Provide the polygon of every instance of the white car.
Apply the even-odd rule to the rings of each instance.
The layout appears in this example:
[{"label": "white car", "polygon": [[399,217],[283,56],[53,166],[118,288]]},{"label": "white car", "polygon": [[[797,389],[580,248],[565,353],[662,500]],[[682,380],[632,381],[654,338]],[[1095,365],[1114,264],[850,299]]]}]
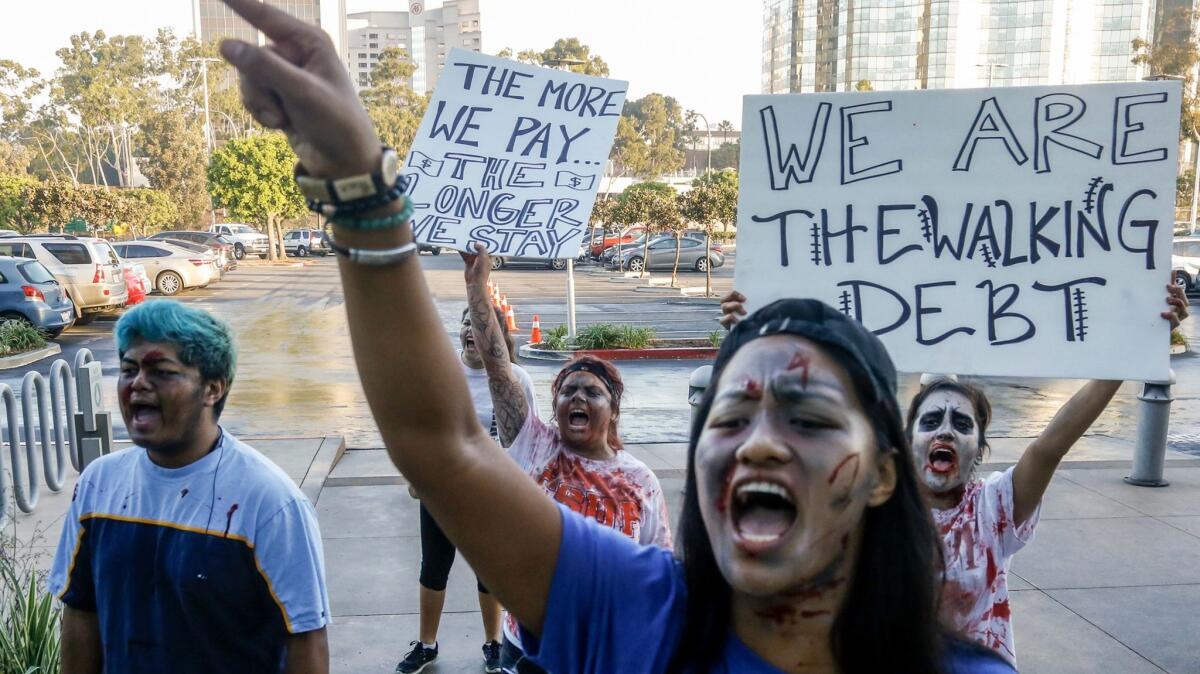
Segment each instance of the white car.
[{"label": "white car", "polygon": [[172,296],[186,289],[204,287],[214,280],[216,266],[211,252],[197,253],[172,244],[155,241],[142,240],[112,244],[122,258],[142,265],[153,284],[153,289],[165,296]]},{"label": "white car", "polygon": [[1173,239],[1172,264],[1175,282],[1186,290],[1192,290],[1196,288],[1197,279],[1200,274],[1200,237],[1181,237]]},{"label": "white car", "polygon": [[42,263],[61,284],[74,304],[77,312],[77,325],[87,325],[99,314],[116,312],[126,305],[128,294],[119,259],[108,241],[99,238],[41,234],[25,236],[0,238],[0,255],[35,259]]}]

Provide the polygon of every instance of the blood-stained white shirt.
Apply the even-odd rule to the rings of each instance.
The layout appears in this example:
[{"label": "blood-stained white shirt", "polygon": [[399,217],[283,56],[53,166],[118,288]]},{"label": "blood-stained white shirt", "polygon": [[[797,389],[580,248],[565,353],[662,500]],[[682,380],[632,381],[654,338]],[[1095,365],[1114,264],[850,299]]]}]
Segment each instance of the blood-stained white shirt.
[{"label": "blood-stained white shirt", "polygon": [[1040,503],[1030,518],[1019,527],[1014,525],[1013,508],[1013,468],[969,483],[959,504],[951,509],[931,511],[942,540],[945,557],[942,615],[948,625],[973,640],[995,651],[1014,665],[1016,659],[1007,581],[1013,555],[1031,541],[1040,515]]},{"label": "blood-stained white shirt", "polygon": [[[544,423],[531,413],[518,436],[507,450],[510,455],[549,496],[574,512],[615,530],[644,545],[653,545],[670,550],[673,546],[666,503],[659,480],[646,465],[627,451],[617,451],[613,459],[595,460],[577,455],[563,445],[557,426]],[[516,621],[509,613],[504,624],[505,636],[516,645],[520,645]]]}]

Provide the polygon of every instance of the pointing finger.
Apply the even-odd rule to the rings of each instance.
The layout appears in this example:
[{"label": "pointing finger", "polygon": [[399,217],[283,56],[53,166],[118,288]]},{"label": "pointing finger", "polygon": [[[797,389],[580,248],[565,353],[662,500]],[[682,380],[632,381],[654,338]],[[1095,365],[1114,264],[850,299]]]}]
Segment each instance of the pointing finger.
[{"label": "pointing finger", "polygon": [[249,23],[263,32],[267,37],[277,42],[283,42],[308,32],[313,29],[307,24],[279,9],[259,0],[223,0],[225,4]]}]

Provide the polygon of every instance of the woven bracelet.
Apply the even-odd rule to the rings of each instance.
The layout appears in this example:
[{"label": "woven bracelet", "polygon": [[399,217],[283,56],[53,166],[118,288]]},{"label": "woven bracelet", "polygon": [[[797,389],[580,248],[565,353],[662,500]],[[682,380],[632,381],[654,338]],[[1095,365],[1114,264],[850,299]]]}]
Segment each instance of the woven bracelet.
[{"label": "woven bracelet", "polygon": [[398,228],[408,222],[413,213],[413,207],[411,199],[405,195],[399,198],[402,204],[401,209],[395,213],[377,218],[360,218],[352,215],[336,213],[329,218],[330,222],[347,229],[362,231],[382,230]]}]

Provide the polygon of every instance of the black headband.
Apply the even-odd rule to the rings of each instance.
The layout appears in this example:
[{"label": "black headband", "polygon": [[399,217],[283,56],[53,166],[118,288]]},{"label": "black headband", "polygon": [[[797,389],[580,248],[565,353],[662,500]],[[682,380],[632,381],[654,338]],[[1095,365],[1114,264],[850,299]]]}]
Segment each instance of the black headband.
[{"label": "black headband", "polygon": [[608,390],[611,398],[614,402],[619,403],[620,399],[616,392],[614,385],[605,369],[597,363],[585,360],[575,360],[565,366],[561,372],[559,381],[562,381],[573,372],[583,371],[593,374],[603,382]]}]

